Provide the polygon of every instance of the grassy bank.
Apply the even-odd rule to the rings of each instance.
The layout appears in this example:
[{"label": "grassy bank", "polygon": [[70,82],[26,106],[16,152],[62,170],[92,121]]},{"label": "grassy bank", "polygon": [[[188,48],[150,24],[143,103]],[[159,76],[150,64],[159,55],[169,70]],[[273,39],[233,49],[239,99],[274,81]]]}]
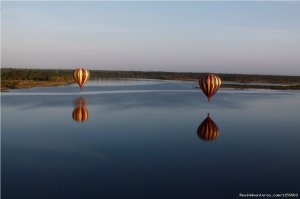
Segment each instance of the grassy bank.
[{"label": "grassy bank", "polygon": [[[72,74],[73,70],[37,69],[21,69],[5,68],[1,70],[1,90],[20,88],[27,88],[39,86],[57,86],[69,84],[73,82]],[[245,84],[241,85],[233,84],[223,84],[222,87],[231,88],[237,88],[241,89],[245,88],[274,89],[285,90],[287,89],[300,90],[300,76],[285,76],[263,75],[228,74],[222,74],[218,74],[223,81],[246,83],[262,83],[285,84],[285,86],[271,85],[250,85]],[[91,80],[94,80],[108,78],[133,78],[152,79],[175,80],[197,80],[206,73],[191,73],[169,72],[155,72],[133,71],[114,71],[94,70],[90,70],[91,76]]]},{"label": "grassy bank", "polygon": [[53,81],[45,81],[27,80],[4,80],[2,81],[1,82],[1,91],[5,91],[11,89],[25,88],[40,87],[58,86],[59,86],[70,84],[74,82],[72,81],[61,81],[57,82]]},{"label": "grassy bank", "polygon": [[72,76],[72,71],[70,70],[56,70],[28,69],[9,69],[3,68],[5,69],[1,69],[1,91],[5,91],[10,89],[27,88],[36,87],[40,87],[57,86],[66,85],[74,82]]},{"label": "grassy bank", "polygon": [[292,85],[260,85],[250,85],[244,84],[246,85],[229,84],[224,84],[220,87],[224,88],[228,88],[243,89],[263,89],[280,90],[300,90],[300,84]]}]

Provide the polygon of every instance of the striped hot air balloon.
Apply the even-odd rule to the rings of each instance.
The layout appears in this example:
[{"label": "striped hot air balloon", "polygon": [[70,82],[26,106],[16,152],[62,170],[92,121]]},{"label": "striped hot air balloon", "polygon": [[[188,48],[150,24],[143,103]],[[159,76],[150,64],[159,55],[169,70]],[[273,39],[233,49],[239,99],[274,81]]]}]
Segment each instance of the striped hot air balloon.
[{"label": "striped hot air balloon", "polygon": [[72,115],[72,117],[75,121],[80,122],[84,122],[88,120],[88,116],[89,116],[87,107],[87,103],[86,100],[80,97],[81,98],[78,98],[76,103],[76,107],[73,112]]},{"label": "striped hot air balloon", "polygon": [[73,77],[75,81],[80,87],[81,90],[83,86],[86,83],[90,76],[90,74],[88,70],[81,68],[77,69],[73,72]]},{"label": "striped hot air balloon", "polygon": [[199,85],[204,94],[207,96],[208,100],[209,102],[211,98],[214,94],[215,94],[220,87],[221,85],[221,81],[220,77],[217,76],[212,74],[208,74],[199,79]]},{"label": "striped hot air balloon", "polygon": [[197,134],[199,138],[205,140],[205,141],[209,141],[216,140],[218,136],[219,132],[219,130],[217,126],[214,121],[210,118],[209,113],[207,117],[202,123],[201,123],[197,130]]}]

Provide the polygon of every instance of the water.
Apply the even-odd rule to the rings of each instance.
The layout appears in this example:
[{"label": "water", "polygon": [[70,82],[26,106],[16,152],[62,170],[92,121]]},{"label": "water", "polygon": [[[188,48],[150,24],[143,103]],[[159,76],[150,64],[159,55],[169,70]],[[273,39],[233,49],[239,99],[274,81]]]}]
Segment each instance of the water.
[{"label": "water", "polygon": [[[237,198],[239,193],[299,193],[300,175],[300,160],[299,156],[300,126],[299,120],[300,106],[300,91],[245,90],[221,89],[208,104],[206,97],[196,88],[196,82],[129,80],[124,81],[91,82],[81,92],[76,85],[61,87],[22,89],[2,94],[2,199],[9,199],[49,199],[70,198],[74,199],[147,198],[176,198],[184,199],[197,198]],[[208,113],[214,126],[206,136],[202,133]]]}]

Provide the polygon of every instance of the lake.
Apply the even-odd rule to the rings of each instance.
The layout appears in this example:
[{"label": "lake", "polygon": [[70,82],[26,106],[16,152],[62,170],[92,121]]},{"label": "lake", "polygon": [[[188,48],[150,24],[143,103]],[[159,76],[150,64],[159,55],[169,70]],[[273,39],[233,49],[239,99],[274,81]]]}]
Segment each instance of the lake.
[{"label": "lake", "polygon": [[237,198],[240,193],[299,193],[300,175],[300,143],[300,91],[248,90],[220,89],[209,103],[203,93],[197,87],[197,82],[147,80],[104,80],[89,83],[81,90],[75,85],[56,87],[21,89],[2,94],[1,126],[2,134],[1,148],[2,154],[2,199],[9,199],[78,199],[122,199],[147,198],[152,199]]}]

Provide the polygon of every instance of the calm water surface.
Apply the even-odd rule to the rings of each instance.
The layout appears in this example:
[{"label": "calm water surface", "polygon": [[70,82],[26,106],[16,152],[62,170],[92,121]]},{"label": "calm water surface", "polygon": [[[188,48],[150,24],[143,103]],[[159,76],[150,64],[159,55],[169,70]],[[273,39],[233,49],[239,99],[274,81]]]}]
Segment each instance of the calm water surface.
[{"label": "calm water surface", "polygon": [[[300,91],[241,90],[221,89],[208,104],[206,97],[196,88],[197,84],[193,82],[130,80],[90,82],[81,92],[76,85],[61,87],[22,89],[2,94],[2,136],[1,140],[2,162],[2,199],[94,199],[153,198],[157,199],[222,198],[237,198],[239,193],[299,193],[300,175],[300,160],[299,156],[300,146]],[[210,117],[208,124],[206,119],[209,112]]]}]

